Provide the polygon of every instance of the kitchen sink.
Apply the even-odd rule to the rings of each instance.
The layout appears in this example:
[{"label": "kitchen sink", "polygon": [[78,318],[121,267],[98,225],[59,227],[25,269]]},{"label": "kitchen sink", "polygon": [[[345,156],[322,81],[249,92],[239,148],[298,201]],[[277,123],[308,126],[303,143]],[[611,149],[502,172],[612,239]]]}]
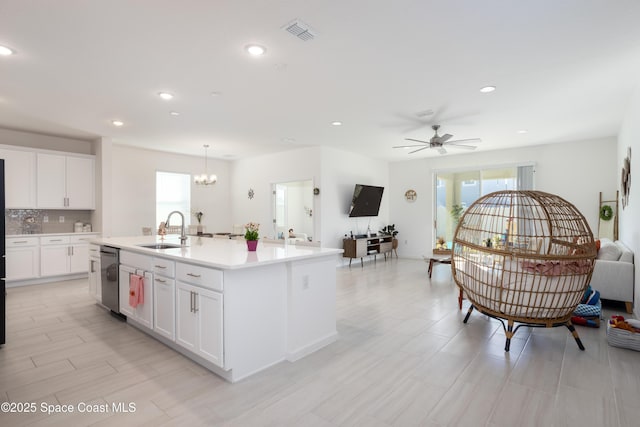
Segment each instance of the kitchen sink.
[{"label": "kitchen sink", "polygon": [[179,248],[183,247],[179,244],[167,243],[156,243],[152,244],[141,244],[136,246],[138,246],[146,248],[155,249],[166,249],[175,248]]}]

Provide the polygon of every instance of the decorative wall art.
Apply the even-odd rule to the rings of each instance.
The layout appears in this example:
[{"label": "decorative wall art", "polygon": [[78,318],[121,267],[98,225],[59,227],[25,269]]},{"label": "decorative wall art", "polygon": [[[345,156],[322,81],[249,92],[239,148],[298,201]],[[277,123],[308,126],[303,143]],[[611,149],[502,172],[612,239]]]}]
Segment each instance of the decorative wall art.
[{"label": "decorative wall art", "polygon": [[412,203],[413,201],[414,203],[417,198],[417,193],[415,190],[411,189],[410,189],[405,192],[405,197],[406,201]]},{"label": "decorative wall art", "polygon": [[623,164],[621,176],[622,205],[623,209],[629,204],[629,200],[631,179],[631,169],[630,165],[631,157],[631,147],[628,147],[627,152],[627,157],[624,159]]},{"label": "decorative wall art", "polygon": [[255,193],[253,189],[251,187],[248,191],[248,197],[250,200],[254,198]]}]

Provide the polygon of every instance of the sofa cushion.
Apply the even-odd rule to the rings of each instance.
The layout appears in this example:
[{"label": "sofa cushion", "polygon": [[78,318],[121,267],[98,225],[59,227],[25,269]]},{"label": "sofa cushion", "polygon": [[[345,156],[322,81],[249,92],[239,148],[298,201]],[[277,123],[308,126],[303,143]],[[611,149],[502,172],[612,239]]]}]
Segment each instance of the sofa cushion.
[{"label": "sofa cushion", "polygon": [[633,263],[634,261],[633,256],[633,252],[628,248],[621,242],[619,241],[614,242],[621,251],[621,256],[619,257],[619,261],[624,262]]},{"label": "sofa cushion", "polygon": [[600,250],[599,250],[597,255],[597,259],[612,261],[616,261],[621,257],[622,251],[615,243],[608,241],[602,241]]}]

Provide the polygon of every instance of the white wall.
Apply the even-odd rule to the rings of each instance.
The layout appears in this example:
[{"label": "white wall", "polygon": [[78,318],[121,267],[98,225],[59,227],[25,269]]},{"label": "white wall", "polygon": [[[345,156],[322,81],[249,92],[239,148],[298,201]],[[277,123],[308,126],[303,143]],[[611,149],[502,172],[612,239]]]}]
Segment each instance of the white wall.
[{"label": "white wall", "polygon": [[[260,223],[260,236],[268,236],[275,237],[273,227],[272,186],[276,183],[311,180],[316,186],[320,172],[320,148],[302,148],[283,152],[234,161],[231,167],[231,180],[230,205],[232,209],[231,217],[234,224],[244,225],[249,222],[255,222]],[[248,196],[249,188],[255,192],[252,200]],[[318,221],[314,213],[314,224],[318,233]],[[314,206],[320,202],[316,198]],[[314,239],[318,240],[315,235]]]},{"label": "white wall", "polygon": [[[632,152],[631,163],[631,183],[629,199],[629,204],[623,210],[620,204],[619,231],[619,239],[632,249],[635,255],[635,262],[638,263],[640,251],[640,223],[638,219],[640,215],[640,183],[638,169],[640,153],[640,86],[632,97],[618,137],[616,165],[617,186],[621,191],[619,175],[623,165],[623,160],[627,155],[627,148],[631,147]],[[640,293],[640,268],[635,267],[635,301],[639,301]],[[634,311],[637,316],[640,311],[636,304]]]},{"label": "white wall", "polygon": [[[231,204],[233,208],[232,218],[235,223],[244,224],[250,221],[261,222],[261,235],[269,235],[273,233],[271,223],[272,218],[271,187],[273,183],[312,180],[314,187],[320,188],[320,194],[313,197],[313,219],[315,230],[314,240],[320,240],[324,247],[342,247],[342,237],[352,229],[354,233],[365,232],[370,219],[348,219],[348,211],[355,183],[388,186],[388,168],[386,162],[327,147],[311,147],[235,161],[232,167],[232,177]],[[384,194],[379,217],[371,219],[371,226],[374,231],[387,224],[387,196]],[[256,193],[252,200],[248,199],[247,194],[250,187]]]},{"label": "white wall", "polygon": [[[599,205],[599,192],[606,194],[615,193],[618,171],[616,164],[616,138],[608,138],[567,143],[524,147],[515,149],[481,152],[464,155],[434,157],[406,162],[394,162],[389,165],[390,183],[390,222],[396,224],[396,228],[399,232],[399,255],[410,258],[419,258],[430,253],[434,243],[433,228],[433,207],[434,201],[433,188],[434,171],[450,169],[479,168],[529,162],[535,162],[535,181],[536,189],[561,196],[576,206],[585,216],[595,236],[597,232]],[[404,200],[404,192],[409,189],[417,190],[418,197],[415,202],[409,203]]]},{"label": "white wall", "polygon": [[[204,158],[128,147],[114,144],[112,148],[112,179],[111,183],[112,199],[111,204],[104,206],[104,216],[110,216],[111,228],[111,236],[141,235],[141,227],[146,226],[157,228],[155,216],[156,181],[155,177],[156,171],[196,174],[202,173],[204,166]],[[230,183],[229,162],[215,159],[209,159],[209,172],[218,175],[218,183],[212,186],[203,187],[192,185],[191,200],[191,210],[205,212],[202,221],[208,232],[231,232],[231,217],[229,205],[229,193]],[[191,215],[185,222],[196,224],[195,218]]]},{"label": "white wall", "polygon": [[92,141],[34,133],[0,128],[0,144],[3,144],[60,151],[67,152],[87,154],[95,154]]},{"label": "white wall", "polygon": [[[364,156],[331,148],[323,148],[322,153],[322,178],[320,195],[322,202],[320,214],[322,229],[322,246],[342,248],[342,238],[351,231],[355,234],[365,234],[369,225],[374,233],[389,223],[389,202],[390,198],[389,183],[389,167],[386,161],[372,159]],[[378,217],[364,218],[349,218],[348,213],[353,194],[355,184],[375,185],[385,187]]]}]

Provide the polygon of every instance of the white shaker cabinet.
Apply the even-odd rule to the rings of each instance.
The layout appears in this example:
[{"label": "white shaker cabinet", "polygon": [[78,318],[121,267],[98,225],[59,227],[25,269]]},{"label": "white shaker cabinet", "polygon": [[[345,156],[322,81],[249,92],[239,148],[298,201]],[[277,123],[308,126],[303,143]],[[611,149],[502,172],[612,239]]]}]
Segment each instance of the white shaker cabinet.
[{"label": "white shaker cabinet", "polygon": [[6,280],[16,280],[31,279],[39,276],[40,266],[39,241],[37,237],[20,237],[7,238],[5,242],[6,244]]},{"label": "white shaker cabinet", "polygon": [[41,276],[51,276],[81,273],[86,273],[88,270],[87,260],[89,256],[89,246],[88,241],[96,237],[96,235],[71,236],[67,235],[58,235],[54,236],[41,237],[40,242]]},{"label": "white shaker cabinet", "polygon": [[223,326],[223,294],[203,287],[194,285],[186,282],[201,283],[205,286],[222,290],[222,272],[217,270],[177,263],[176,268],[176,277],[178,281],[176,287],[176,343],[220,367],[224,367]]},{"label": "white shaker cabinet", "polygon": [[6,209],[31,209],[36,207],[36,154],[32,151],[15,150],[0,148],[0,158],[5,159],[5,205]]},{"label": "white shaker cabinet", "polygon": [[89,254],[88,263],[89,261],[88,270],[88,274],[89,292],[92,297],[96,299],[96,301],[100,302],[102,301],[101,274],[100,245],[90,244],[88,250]]},{"label": "white shaker cabinet", "polygon": [[[120,313],[124,314],[128,318],[149,329],[153,329],[153,305],[154,301],[153,288],[152,257],[142,255],[126,251],[120,251],[119,282],[119,303]],[[141,275],[144,279],[143,284],[143,303],[132,308],[129,301],[130,277],[133,274]]]},{"label": "white shaker cabinet", "polygon": [[154,257],[153,262],[153,270],[154,276],[153,280],[154,316],[153,328],[155,332],[171,341],[175,341],[175,282],[174,278],[175,274],[175,262],[160,258]]},{"label": "white shaker cabinet", "polygon": [[37,207],[55,209],[95,209],[95,201],[94,186],[95,180],[95,159],[91,156],[84,157],[53,154],[37,153]]}]

